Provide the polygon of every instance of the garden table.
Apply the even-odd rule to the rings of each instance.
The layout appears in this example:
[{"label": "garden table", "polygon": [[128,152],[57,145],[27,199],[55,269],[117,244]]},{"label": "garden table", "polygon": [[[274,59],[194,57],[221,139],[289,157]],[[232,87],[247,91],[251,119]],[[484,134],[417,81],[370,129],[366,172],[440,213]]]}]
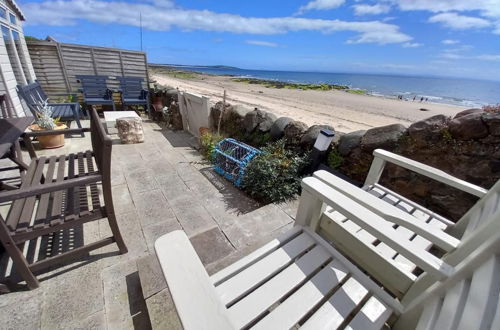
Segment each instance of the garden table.
[{"label": "garden table", "polygon": [[[21,150],[19,143],[19,139],[28,127],[33,123],[34,119],[33,117],[20,117],[18,118],[6,118],[0,119],[0,158],[8,158],[18,166],[22,172],[28,168],[28,165],[23,160]],[[0,187],[4,188],[7,184],[2,184]],[[7,170],[12,168],[4,168],[0,170]]]}]

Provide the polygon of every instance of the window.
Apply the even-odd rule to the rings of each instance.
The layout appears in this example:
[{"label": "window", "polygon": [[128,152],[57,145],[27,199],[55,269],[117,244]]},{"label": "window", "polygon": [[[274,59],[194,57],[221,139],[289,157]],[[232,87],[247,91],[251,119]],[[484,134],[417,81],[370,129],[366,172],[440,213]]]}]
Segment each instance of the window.
[{"label": "window", "polygon": [[17,23],[16,18],[17,17],[13,14],[11,13],[9,14],[10,22],[10,23],[15,25]]},{"label": "window", "polygon": [[3,25],[2,24],[1,28],[4,41],[9,41],[11,40],[9,28]]},{"label": "window", "polygon": [[12,30],[13,40],[17,41],[20,40],[20,37],[18,32],[14,30]]},{"label": "window", "polygon": [[7,12],[5,8],[1,7],[0,8],[0,18],[2,18],[6,19],[7,17]]}]

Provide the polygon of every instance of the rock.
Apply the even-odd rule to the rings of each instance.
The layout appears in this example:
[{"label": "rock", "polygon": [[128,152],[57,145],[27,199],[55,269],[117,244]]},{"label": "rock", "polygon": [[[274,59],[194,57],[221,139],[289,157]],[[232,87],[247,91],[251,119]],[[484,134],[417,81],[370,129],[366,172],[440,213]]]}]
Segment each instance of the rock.
[{"label": "rock", "polygon": [[406,128],[400,124],[394,124],[390,125],[369,129],[361,139],[361,146],[363,150],[371,151],[378,148],[389,149],[394,148],[398,141],[401,136],[406,132]]},{"label": "rock", "polygon": [[483,110],[478,108],[471,108],[473,109],[468,109],[460,112],[456,114],[454,118],[452,119],[456,119],[470,114],[483,112]]},{"label": "rock", "polygon": [[182,120],[182,116],[179,109],[178,103],[173,101],[170,105],[169,108],[170,115],[167,121],[171,126],[172,126],[173,130],[182,130],[183,128]]},{"label": "rock", "polygon": [[289,143],[293,144],[297,144],[300,142],[301,138],[308,128],[308,127],[305,123],[298,121],[294,121],[296,120],[290,122],[285,126],[284,133],[285,138],[288,142]]},{"label": "rock", "polygon": [[321,130],[324,129],[330,130],[334,132],[335,134],[335,131],[333,127],[328,125],[314,125],[310,127],[309,127],[302,137],[300,141],[300,144],[303,148],[308,149],[312,148]]},{"label": "rock", "polygon": [[[217,102],[214,106],[210,108],[210,125],[214,131],[217,129],[221,112],[223,111],[223,102]],[[231,109],[232,108],[230,104],[226,103],[224,110],[223,118],[221,118],[221,126],[224,119],[224,117],[228,116],[229,109]]]},{"label": "rock", "polygon": [[341,136],[339,141],[338,148],[339,153],[343,156],[347,156],[352,150],[360,145],[362,137],[366,132],[366,130],[360,130],[358,131],[352,132]]},{"label": "rock", "polygon": [[457,139],[462,140],[467,140],[483,138],[488,135],[488,128],[482,119],[482,113],[475,112],[453,119],[449,124],[449,130],[452,136]]},{"label": "rock", "polygon": [[444,115],[436,115],[412,124],[408,129],[409,135],[418,146],[426,146],[429,142],[439,140],[443,135],[443,131],[447,126],[450,120],[450,118]]},{"label": "rock", "polygon": [[142,125],[142,121],[141,118],[133,117],[123,117],[125,118],[120,118],[116,120],[116,124],[119,138],[120,136],[121,143],[126,144],[140,143],[144,142],[144,133]]},{"label": "rock", "polygon": [[293,119],[288,117],[279,117],[273,124],[270,129],[270,134],[273,139],[279,139],[284,136],[284,132],[285,128]]},{"label": "rock", "polygon": [[490,134],[496,136],[500,136],[500,113],[485,113],[481,116],[483,121],[487,126]]},{"label": "rock", "polygon": [[242,125],[246,132],[250,133],[257,129],[262,132],[267,132],[271,127],[273,123],[276,119],[275,115],[255,108],[254,110],[247,113],[246,114],[243,120]]},{"label": "rock", "polygon": [[269,132],[272,126],[277,119],[276,115],[272,114],[274,113],[265,112],[264,120],[258,124],[258,129],[261,132]]}]

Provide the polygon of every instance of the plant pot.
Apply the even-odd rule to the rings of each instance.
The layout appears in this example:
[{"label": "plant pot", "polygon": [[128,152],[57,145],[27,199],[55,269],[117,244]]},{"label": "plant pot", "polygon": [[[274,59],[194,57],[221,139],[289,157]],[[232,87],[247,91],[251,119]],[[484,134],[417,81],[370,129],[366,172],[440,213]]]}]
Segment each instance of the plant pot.
[{"label": "plant pot", "polygon": [[[38,136],[37,139],[41,147],[45,149],[50,149],[57,148],[61,147],[65,145],[65,134],[64,133],[60,134],[55,134],[43,136]],[[46,129],[40,128],[38,124],[34,124],[29,127],[32,131],[42,131]],[[68,127],[63,123],[58,123],[54,129],[57,130],[63,130]]]}]

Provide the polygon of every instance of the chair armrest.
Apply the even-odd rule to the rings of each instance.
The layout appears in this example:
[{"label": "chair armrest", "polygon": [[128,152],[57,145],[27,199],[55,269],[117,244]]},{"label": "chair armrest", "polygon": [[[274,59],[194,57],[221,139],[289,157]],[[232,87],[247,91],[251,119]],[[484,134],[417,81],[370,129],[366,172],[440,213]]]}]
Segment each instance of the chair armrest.
[{"label": "chair armrest", "polygon": [[417,219],[411,215],[397,208],[361,189],[334,175],[326,171],[322,170],[314,172],[314,177],[329,185],[369,210],[380,216],[386,220],[398,225],[402,226],[412,231],[435,244],[444,250],[448,252],[456,248],[461,241],[436,227]]},{"label": "chair armrest", "polygon": [[185,233],[181,230],[177,230],[162,236],[155,243],[155,250],[163,273],[184,329],[234,329],[227,315],[227,309],[222,303],[209,277],[198,256]]},{"label": "chair armrest", "polygon": [[102,176],[99,174],[91,174],[93,175],[84,176],[76,178],[68,179],[59,182],[47,183],[33,187],[33,186],[6,191],[0,192],[0,203],[38,195],[57,191],[64,190],[69,188],[83,186],[88,184],[97,182],[102,181]]},{"label": "chair armrest", "polygon": [[438,279],[448,278],[453,272],[453,268],[440,259],[428,252],[415,246],[412,242],[397,235],[393,227],[385,220],[373,212],[358,203],[352,199],[336,190],[325,183],[313,177],[309,177],[302,180],[303,193],[306,192],[318,200],[333,208],[342,214],[372,235],[377,238],[427,272]]},{"label": "chair armrest", "polygon": [[380,149],[376,149],[373,153],[375,158],[373,162],[364,185],[369,185],[377,183],[384,168],[385,162],[389,162],[440,182],[478,197],[482,197],[489,191],[483,188],[452,176],[443,171],[421,163],[399,155]]},{"label": "chair armrest", "polygon": [[33,137],[40,136],[44,136],[58,134],[69,134],[86,132],[90,132],[90,128],[70,128],[72,129],[57,130],[53,130],[33,131],[29,132],[29,131],[23,133],[22,136]]}]

